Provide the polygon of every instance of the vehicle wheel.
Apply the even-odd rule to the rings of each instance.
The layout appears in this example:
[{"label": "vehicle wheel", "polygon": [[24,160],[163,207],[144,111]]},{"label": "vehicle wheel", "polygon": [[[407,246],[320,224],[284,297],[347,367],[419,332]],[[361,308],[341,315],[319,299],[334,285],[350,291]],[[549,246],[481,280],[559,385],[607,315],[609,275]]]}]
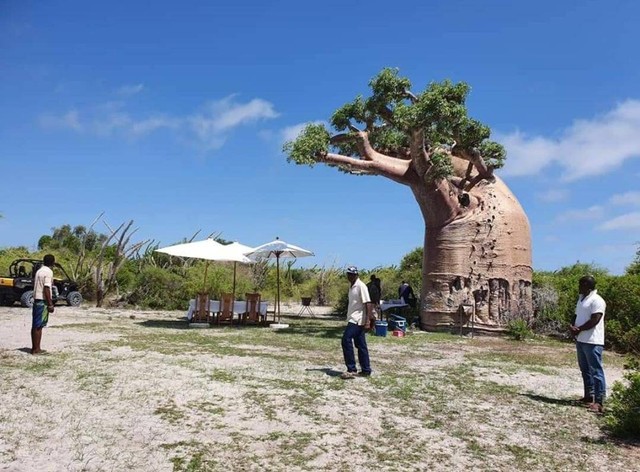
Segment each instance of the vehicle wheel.
[{"label": "vehicle wheel", "polygon": [[32,290],[28,290],[23,293],[20,298],[21,306],[29,308],[32,308],[34,303],[34,294]]},{"label": "vehicle wheel", "polygon": [[74,292],[70,292],[67,296],[67,303],[69,306],[73,306],[75,307],[80,306],[83,300],[81,293],[77,291],[72,291]]}]

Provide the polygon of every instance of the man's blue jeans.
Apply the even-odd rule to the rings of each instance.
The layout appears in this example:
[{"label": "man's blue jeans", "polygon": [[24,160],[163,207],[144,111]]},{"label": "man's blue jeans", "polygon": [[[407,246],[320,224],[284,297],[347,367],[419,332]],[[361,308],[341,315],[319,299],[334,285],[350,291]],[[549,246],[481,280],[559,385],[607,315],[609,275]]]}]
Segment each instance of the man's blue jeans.
[{"label": "man's blue jeans", "polygon": [[348,323],[342,338],[342,346],[345,363],[348,371],[351,372],[357,372],[356,364],[354,354],[353,343],[356,346],[358,354],[358,360],[363,373],[370,374],[371,370],[368,349],[365,336],[366,332],[363,326],[360,326],[353,323]]},{"label": "man's blue jeans", "polygon": [[602,404],[606,395],[606,384],[602,361],[603,346],[599,345],[576,342],[578,362],[581,371],[584,387],[584,396],[587,397],[593,396],[596,403]]}]

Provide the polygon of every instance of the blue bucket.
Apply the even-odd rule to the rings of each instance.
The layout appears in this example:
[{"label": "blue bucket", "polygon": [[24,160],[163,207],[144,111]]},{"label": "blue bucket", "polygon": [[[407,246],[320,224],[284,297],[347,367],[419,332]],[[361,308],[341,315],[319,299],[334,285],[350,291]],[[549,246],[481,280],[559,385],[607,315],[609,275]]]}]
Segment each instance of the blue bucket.
[{"label": "blue bucket", "polygon": [[375,335],[377,336],[381,336],[386,337],[387,335],[388,323],[385,321],[379,320],[375,322]]}]

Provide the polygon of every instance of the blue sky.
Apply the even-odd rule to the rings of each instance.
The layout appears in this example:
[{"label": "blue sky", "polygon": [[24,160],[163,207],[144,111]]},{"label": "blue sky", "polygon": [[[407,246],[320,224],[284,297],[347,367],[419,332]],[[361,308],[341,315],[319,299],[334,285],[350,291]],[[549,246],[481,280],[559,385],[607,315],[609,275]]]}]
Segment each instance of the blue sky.
[{"label": "blue sky", "polygon": [[[350,176],[322,166],[309,168],[286,163],[281,144],[306,122],[327,120],[337,107],[368,91],[367,82],[384,66],[398,67],[419,91],[432,80],[464,80],[470,84],[469,113],[492,127],[494,138],[507,146],[508,162],[499,172],[527,211],[532,229],[534,270],[553,270],[579,261],[594,262],[620,274],[633,257],[640,234],[640,66],[638,57],[640,4],[633,1],[440,1],[287,1],[113,2],[0,0],[0,174],[3,184],[0,226],[0,247],[22,245],[34,248],[40,236],[65,223],[89,226],[102,211],[111,226],[133,219],[138,240],[152,239],[165,246],[200,231],[254,246],[278,237],[314,251],[317,257],[300,260],[300,265],[356,265],[369,268],[399,263],[403,255],[422,244],[424,224],[409,189],[380,177]],[[102,222],[95,229],[108,231]]]}]

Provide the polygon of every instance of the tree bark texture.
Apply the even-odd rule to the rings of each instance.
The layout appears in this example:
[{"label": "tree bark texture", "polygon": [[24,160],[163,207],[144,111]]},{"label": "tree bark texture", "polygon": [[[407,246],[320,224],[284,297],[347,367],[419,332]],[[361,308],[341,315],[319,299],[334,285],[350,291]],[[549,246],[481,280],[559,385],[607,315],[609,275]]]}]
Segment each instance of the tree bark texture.
[{"label": "tree bark texture", "polygon": [[519,315],[529,315],[532,310],[531,286],[532,274],[530,226],[524,210],[508,188],[498,177],[493,182],[483,181],[471,190],[472,203],[467,211],[463,211],[451,220],[440,226],[433,221],[434,205],[439,206],[428,193],[412,187],[425,217],[425,231],[420,316],[421,328],[428,330],[447,330],[473,326],[479,330],[500,330],[510,318]]}]

